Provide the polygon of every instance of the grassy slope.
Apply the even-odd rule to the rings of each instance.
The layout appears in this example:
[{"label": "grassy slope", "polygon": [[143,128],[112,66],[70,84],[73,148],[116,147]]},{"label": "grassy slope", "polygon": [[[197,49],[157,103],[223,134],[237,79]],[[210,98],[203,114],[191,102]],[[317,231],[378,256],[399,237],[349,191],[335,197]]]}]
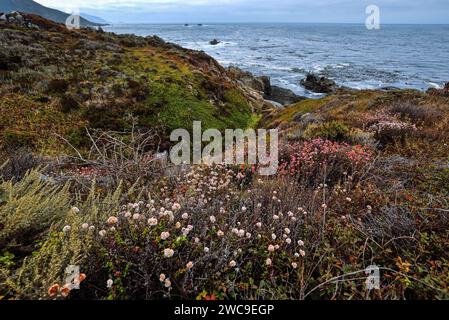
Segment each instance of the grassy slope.
[{"label": "grassy slope", "polygon": [[287,139],[299,139],[306,129],[299,119],[303,115],[309,113],[323,122],[328,123],[332,121],[343,124],[352,132],[364,133],[367,129],[366,118],[377,113],[387,110],[393,106],[400,105],[408,105],[417,106],[422,114],[430,118],[425,121],[419,121],[412,119],[406,114],[401,115],[405,121],[415,124],[418,129],[401,143],[388,144],[384,146],[379,154],[379,158],[388,162],[395,158],[403,161],[389,169],[390,178],[399,181],[406,180],[406,192],[413,193],[424,202],[421,204],[425,207],[425,200],[432,194],[449,195],[449,168],[447,164],[449,160],[449,97],[433,95],[412,90],[404,90],[388,92],[369,90],[363,91],[342,91],[336,94],[317,100],[309,99],[293,105],[274,114],[261,125],[269,127],[280,127]]},{"label": "grassy slope", "polygon": [[191,128],[193,120],[201,120],[204,128],[245,128],[253,124],[254,117],[246,98],[240,88],[229,80],[225,71],[211,58],[199,53],[182,49],[162,42],[157,39],[117,36],[87,31],[69,32],[58,26],[44,21],[40,31],[4,24],[0,26],[0,36],[4,53],[0,58],[8,64],[0,70],[0,108],[3,115],[0,119],[0,143],[4,145],[26,145],[46,153],[56,153],[61,151],[61,142],[54,134],[66,136],[74,144],[82,147],[85,142],[84,127],[126,131],[131,124],[128,115],[138,119],[140,125],[146,127],[160,126],[167,131],[177,128]]}]

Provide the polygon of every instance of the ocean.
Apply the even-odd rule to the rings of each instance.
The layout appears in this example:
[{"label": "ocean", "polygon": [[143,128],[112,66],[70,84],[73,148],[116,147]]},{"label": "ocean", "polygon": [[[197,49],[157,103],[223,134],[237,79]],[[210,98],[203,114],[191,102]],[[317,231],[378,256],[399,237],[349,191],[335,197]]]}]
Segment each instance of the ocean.
[{"label": "ocean", "polygon": [[[108,26],[105,30],[121,34],[130,33],[143,36],[158,35],[167,41],[176,43],[187,48],[204,51],[215,58],[224,66],[237,66],[258,75],[266,75],[271,77],[272,83],[292,90],[298,94],[311,97],[318,95],[304,89],[299,83],[310,71],[335,80],[339,85],[362,89],[373,89],[385,87],[413,88],[421,90],[440,87],[449,80],[449,25],[383,25],[380,30],[367,30],[364,25],[348,24],[225,24],[181,25],[123,24]],[[215,46],[208,43],[215,38],[221,43]]]}]

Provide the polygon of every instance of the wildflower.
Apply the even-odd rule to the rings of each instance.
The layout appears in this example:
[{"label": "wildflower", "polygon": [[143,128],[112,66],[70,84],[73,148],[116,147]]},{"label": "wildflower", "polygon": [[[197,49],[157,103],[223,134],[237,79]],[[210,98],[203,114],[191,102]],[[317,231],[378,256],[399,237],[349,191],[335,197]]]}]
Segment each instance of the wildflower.
[{"label": "wildflower", "polygon": [[273,215],[273,219],[275,220],[279,220],[279,216],[277,215]]},{"label": "wildflower", "polygon": [[91,231],[94,231],[95,229],[95,225],[94,227],[93,225],[89,227],[90,232]]},{"label": "wildflower", "polygon": [[257,206],[259,208],[263,207],[262,206],[262,203],[258,203]]},{"label": "wildflower", "polygon": [[297,269],[298,266],[297,263],[294,262],[290,265],[292,265],[293,269]]},{"label": "wildflower", "polygon": [[140,220],[141,216],[141,215],[137,213],[133,215],[133,220],[137,220],[135,221]]},{"label": "wildflower", "polygon": [[151,218],[148,220],[148,224],[151,226],[156,226],[158,224],[158,220],[155,218]]},{"label": "wildflower", "polygon": [[86,274],[82,273],[79,275],[79,281],[80,283],[84,281],[87,277]]},{"label": "wildflower", "polygon": [[125,218],[130,218],[132,215],[132,213],[128,211],[124,214]]},{"label": "wildflower", "polygon": [[194,240],[194,241],[197,245],[200,241],[200,240],[197,236]]},{"label": "wildflower", "polygon": [[170,258],[173,257],[174,253],[174,250],[169,248],[164,250],[164,255],[166,258]]},{"label": "wildflower", "polygon": [[327,204],[323,203],[325,204],[322,204],[322,208],[325,209],[327,208]]},{"label": "wildflower", "polygon": [[287,213],[288,217],[293,217],[294,215],[294,213],[290,211]]},{"label": "wildflower", "polygon": [[348,197],[346,199],[347,202],[352,202],[352,199]]},{"label": "wildflower", "polygon": [[99,235],[102,237],[104,237],[106,234],[107,233],[106,230],[101,230],[100,232],[99,230]]},{"label": "wildflower", "polygon": [[59,284],[55,284],[49,288],[48,291],[48,295],[51,297],[53,297],[57,295],[60,289],[60,288]]},{"label": "wildflower", "polygon": [[160,274],[159,278],[160,282],[164,282],[166,279],[166,275],[162,273],[163,274]]},{"label": "wildflower", "polygon": [[285,228],[284,232],[285,230],[285,234],[289,235],[291,232],[292,231],[288,228]]},{"label": "wildflower", "polygon": [[106,283],[107,288],[110,288],[108,289],[112,288],[113,284],[113,280],[112,279],[108,279]]},{"label": "wildflower", "polygon": [[217,232],[217,236],[219,237],[223,237],[224,236],[224,232],[220,230]]},{"label": "wildflower", "polygon": [[183,213],[181,217],[182,217],[183,220],[187,220],[189,217],[188,213]]},{"label": "wildflower", "polygon": [[285,241],[286,243],[290,245],[292,242],[293,241],[289,238],[288,237]]},{"label": "wildflower", "polygon": [[299,246],[304,246],[304,242],[301,240],[299,240],[298,243]]},{"label": "wildflower", "polygon": [[263,227],[262,226],[262,224],[263,223],[260,222],[256,223],[256,226],[259,228]]},{"label": "wildflower", "polygon": [[252,235],[251,233],[247,232],[246,234],[246,238],[249,239],[251,239]]},{"label": "wildflower", "polygon": [[266,265],[269,266],[273,265],[272,264],[272,261],[269,257],[266,261]]},{"label": "wildflower", "polygon": [[215,216],[210,216],[210,222],[214,224],[215,222],[216,224],[216,220]]},{"label": "wildflower", "polygon": [[273,245],[269,245],[268,248],[269,253],[270,252],[274,252],[275,250],[275,246]]},{"label": "wildflower", "polygon": [[231,232],[234,234],[238,235],[239,231],[237,228],[233,228]]},{"label": "wildflower", "polygon": [[189,271],[190,270],[192,269],[194,264],[192,263],[194,262],[189,262],[190,263],[187,263],[186,267]]},{"label": "wildflower", "polygon": [[280,246],[279,245],[275,245],[275,250],[279,250],[280,248]]},{"label": "wildflower", "polygon": [[303,258],[306,254],[304,250],[300,250],[300,254]]},{"label": "wildflower", "polygon": [[67,284],[63,286],[60,291],[62,296],[65,297],[67,297],[70,293],[72,289],[71,290],[71,285],[69,284]]},{"label": "wildflower", "polygon": [[246,212],[247,210],[248,209],[244,206],[241,208],[242,212]]},{"label": "wildflower", "polygon": [[372,211],[373,207],[372,209],[372,206],[368,205],[367,208],[369,211]]},{"label": "wildflower", "polygon": [[166,288],[170,288],[171,287],[171,283],[170,279],[165,279],[165,280],[164,284]]},{"label": "wildflower", "polygon": [[110,230],[111,232],[115,232],[116,230],[116,228],[115,227],[111,227]]},{"label": "wildflower", "polygon": [[182,228],[180,227],[182,226],[180,222],[178,222],[175,224],[175,228],[178,229]]},{"label": "wildflower", "polygon": [[235,268],[237,264],[233,259],[229,264],[229,265],[231,268]]},{"label": "wildflower", "polygon": [[118,218],[114,216],[112,216],[108,218],[107,223],[107,224],[112,225],[117,224],[118,222]]},{"label": "wildflower", "polygon": [[295,253],[294,255],[297,259],[298,257],[299,259],[300,255],[299,253]]},{"label": "wildflower", "polygon": [[205,253],[209,253],[210,251],[211,250],[207,247],[205,247],[204,250]]},{"label": "wildflower", "polygon": [[82,224],[81,228],[85,230],[89,228],[89,224],[87,223],[83,223],[85,224]]},{"label": "wildflower", "polygon": [[71,229],[71,226],[67,225],[65,226],[64,226],[62,230],[64,233],[68,233]]},{"label": "wildflower", "polygon": [[170,233],[168,232],[162,232],[160,236],[161,239],[164,240],[168,239],[170,237]]},{"label": "wildflower", "polygon": [[181,205],[178,203],[174,203],[172,207],[172,208],[173,211],[177,211],[181,209]]},{"label": "wildflower", "polygon": [[76,207],[72,207],[71,210],[74,214],[78,214],[80,211],[80,209]]},{"label": "wildflower", "polygon": [[245,230],[241,229],[243,230],[239,230],[238,232],[238,236],[242,238],[243,237],[245,236]]},{"label": "wildflower", "polygon": [[276,240],[277,238],[278,237],[274,234],[273,233],[271,237],[273,239],[271,240]]}]

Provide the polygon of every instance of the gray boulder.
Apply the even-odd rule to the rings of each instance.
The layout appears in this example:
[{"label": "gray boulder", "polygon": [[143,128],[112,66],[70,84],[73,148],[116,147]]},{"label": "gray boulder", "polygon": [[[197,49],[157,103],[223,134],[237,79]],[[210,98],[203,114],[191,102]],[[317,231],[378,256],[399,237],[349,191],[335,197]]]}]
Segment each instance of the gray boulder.
[{"label": "gray boulder", "polygon": [[297,95],[292,91],[288,89],[283,88],[276,86],[271,86],[271,93],[266,95],[266,98],[273,101],[277,102],[285,106],[299,102],[305,99],[305,97],[299,96]]},{"label": "gray boulder", "polygon": [[337,87],[336,83],[332,80],[325,77],[320,77],[312,73],[309,73],[306,78],[306,79],[301,80],[301,85],[308,90],[317,93],[331,93],[336,91]]}]

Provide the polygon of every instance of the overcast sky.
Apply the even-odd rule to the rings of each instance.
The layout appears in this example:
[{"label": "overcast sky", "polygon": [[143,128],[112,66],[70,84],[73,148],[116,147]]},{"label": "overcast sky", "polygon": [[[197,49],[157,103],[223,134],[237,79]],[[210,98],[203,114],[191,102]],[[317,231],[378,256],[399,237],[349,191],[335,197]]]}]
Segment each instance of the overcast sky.
[{"label": "overcast sky", "polygon": [[83,12],[99,16],[111,22],[157,23],[212,22],[335,22],[362,23],[366,20],[365,8],[372,4],[380,6],[382,23],[449,23],[449,0],[34,0],[44,5],[68,12],[78,7]]}]

